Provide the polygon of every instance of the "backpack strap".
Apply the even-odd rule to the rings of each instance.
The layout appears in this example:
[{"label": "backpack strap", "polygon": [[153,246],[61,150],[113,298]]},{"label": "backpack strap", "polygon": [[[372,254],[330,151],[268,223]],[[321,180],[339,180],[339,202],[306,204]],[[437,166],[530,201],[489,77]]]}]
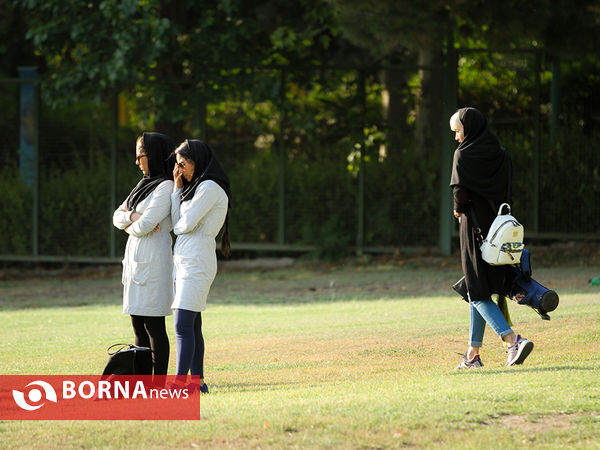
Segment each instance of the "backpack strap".
[{"label": "backpack strap", "polygon": [[[474,209],[470,204],[469,209],[470,217],[473,223],[475,234],[476,239],[480,245],[483,243],[484,239],[481,228],[479,225]],[[512,178],[512,162],[513,161],[509,160],[509,168],[507,188],[506,198],[506,202],[501,202],[511,204]],[[497,214],[498,208],[492,200],[488,198],[487,201],[495,215]]]},{"label": "backpack strap", "polygon": [[[506,196],[504,201],[499,201],[500,205],[495,205],[495,202],[488,198],[487,200],[494,213],[498,213],[499,206],[503,203],[507,203],[509,206],[512,205],[512,194],[511,196],[512,190],[512,161],[509,160],[510,164],[509,163],[508,179]],[[508,212],[511,214],[513,212]]]},{"label": "backpack strap", "polygon": [[480,247],[484,240],[482,233],[482,231],[479,225],[474,209],[471,204],[470,206],[469,204],[469,211],[471,220],[473,224],[473,228],[475,233],[475,237],[479,245],[480,245]]},{"label": "backpack strap", "polygon": [[[132,344],[114,344],[107,348],[107,352],[109,355],[113,355],[122,351],[126,349],[130,349],[134,347]],[[115,347],[121,347],[115,351],[111,352],[111,348],[112,349]]]},{"label": "backpack strap", "polygon": [[[114,344],[107,348],[107,353],[111,356],[117,353],[127,350],[134,350],[134,354],[138,351],[149,351],[153,353],[155,351],[148,347],[144,347],[138,346],[131,344]],[[115,351],[110,351],[115,347],[120,347]]]}]

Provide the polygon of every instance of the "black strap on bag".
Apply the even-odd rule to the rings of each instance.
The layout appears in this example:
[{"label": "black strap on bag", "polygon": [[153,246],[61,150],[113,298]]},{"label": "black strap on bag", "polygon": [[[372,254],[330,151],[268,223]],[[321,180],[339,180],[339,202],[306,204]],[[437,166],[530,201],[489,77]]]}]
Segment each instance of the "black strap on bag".
[{"label": "black strap on bag", "polygon": [[[484,240],[481,227],[480,227],[473,207],[470,204],[469,209],[470,216],[473,223],[475,235],[478,245],[481,246]],[[496,212],[496,209],[492,200],[488,199],[488,202],[493,211]]]},{"label": "black strap on bag", "polygon": [[[103,377],[113,375],[152,375],[152,370],[153,366],[152,359],[152,350],[147,347],[142,347],[130,344],[115,344],[108,347],[107,351],[109,358],[102,374]],[[114,347],[120,347],[116,350],[111,352]]]},{"label": "black strap on bag", "polygon": [[478,245],[481,246],[483,242],[484,238],[483,239],[482,231],[477,220],[475,212],[471,204],[469,208],[470,217],[472,222],[476,240]]},{"label": "black strap on bag", "polygon": [[[470,204],[469,207],[469,211],[474,228],[475,236],[479,246],[481,246],[484,240],[481,228],[478,223],[474,209]],[[510,206],[512,199],[511,191],[512,183],[512,161],[511,166],[509,172],[509,178],[507,188],[507,192],[506,196],[507,202]],[[492,209],[492,211],[496,212],[497,208],[492,200],[488,198],[487,200],[489,204]]]}]

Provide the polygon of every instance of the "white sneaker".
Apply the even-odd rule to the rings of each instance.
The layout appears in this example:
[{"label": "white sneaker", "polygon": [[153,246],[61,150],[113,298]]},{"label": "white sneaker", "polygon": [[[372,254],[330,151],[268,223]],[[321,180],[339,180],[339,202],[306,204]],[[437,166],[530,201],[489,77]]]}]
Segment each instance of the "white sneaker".
[{"label": "white sneaker", "polygon": [[516,343],[511,346],[509,346],[507,352],[508,354],[506,366],[511,366],[515,364],[522,364],[531,352],[534,346],[533,342],[521,337],[520,335],[517,335]]}]

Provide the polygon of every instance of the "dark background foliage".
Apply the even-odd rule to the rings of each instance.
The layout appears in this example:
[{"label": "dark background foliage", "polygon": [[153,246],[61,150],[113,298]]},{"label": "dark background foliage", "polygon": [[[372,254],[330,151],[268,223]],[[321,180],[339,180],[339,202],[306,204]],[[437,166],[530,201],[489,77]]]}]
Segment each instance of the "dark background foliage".
[{"label": "dark background foliage", "polygon": [[[514,160],[514,211],[530,231],[537,220],[540,233],[566,239],[576,235],[598,236],[599,218],[598,156],[600,65],[596,54],[600,6],[597,0],[570,2],[482,2],[475,15],[473,1],[430,2],[425,8],[408,1],[267,0],[239,1],[174,2],[123,0],[65,2],[58,0],[0,1],[0,75],[1,171],[0,254],[28,255],[32,249],[32,191],[19,179],[19,84],[14,82],[17,66],[37,65],[39,74],[40,254],[57,255],[108,256],[112,232],[120,253],[127,235],[112,230],[111,214],[140,177],[133,160],[135,137],[145,130],[165,131],[177,141],[190,137],[205,139],[212,144],[233,181],[232,238],[234,243],[310,245],[321,255],[334,256],[353,251],[359,231],[359,192],[364,198],[364,246],[372,248],[437,247],[440,224],[440,201],[450,174],[440,173],[443,143],[452,138],[444,115],[444,70],[451,49],[458,51],[456,105],[480,107]],[[111,198],[114,101],[118,101],[115,202]],[[534,161],[539,148],[539,216],[534,218]],[[281,179],[285,182],[281,210]]]}]

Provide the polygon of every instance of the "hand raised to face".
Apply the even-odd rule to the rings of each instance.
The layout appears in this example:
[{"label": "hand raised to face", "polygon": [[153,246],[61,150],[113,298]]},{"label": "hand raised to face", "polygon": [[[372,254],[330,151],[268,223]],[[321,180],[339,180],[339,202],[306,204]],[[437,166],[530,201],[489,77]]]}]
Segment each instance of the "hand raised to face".
[{"label": "hand raised to face", "polygon": [[176,164],[173,170],[173,177],[176,189],[177,188],[182,188],[183,186],[183,178],[182,180],[183,173],[180,169],[178,165]]}]

